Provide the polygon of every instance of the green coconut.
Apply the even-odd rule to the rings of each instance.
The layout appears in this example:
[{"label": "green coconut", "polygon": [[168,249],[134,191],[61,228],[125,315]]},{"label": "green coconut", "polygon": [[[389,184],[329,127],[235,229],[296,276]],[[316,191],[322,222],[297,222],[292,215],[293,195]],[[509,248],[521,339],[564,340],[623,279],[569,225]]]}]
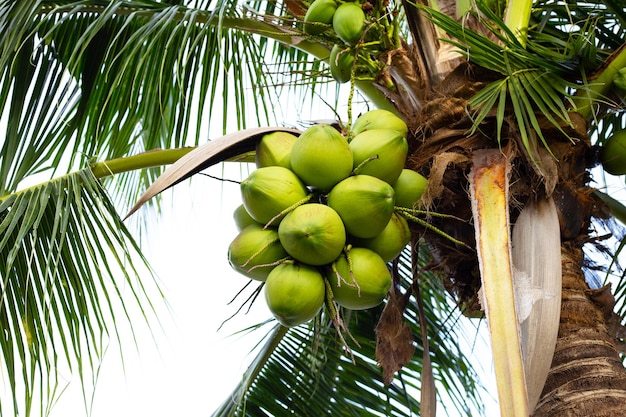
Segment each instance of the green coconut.
[{"label": "green coconut", "polygon": [[321,308],[325,297],[325,285],[322,273],[315,267],[303,264],[293,263],[285,263],[274,268],[267,278],[265,285],[265,298],[270,311],[283,326],[292,327],[306,322],[314,318]]},{"label": "green coconut", "polygon": [[361,132],[353,138],[349,145],[353,152],[354,164],[355,170],[358,166],[357,174],[371,175],[384,181],[390,184],[395,183],[404,167],[408,151],[408,143],[405,137],[399,132],[395,130],[385,129],[373,129]]},{"label": "green coconut", "polygon": [[273,228],[264,229],[262,225],[256,224],[251,224],[242,230],[230,244],[228,250],[228,259],[232,268],[244,275],[252,279],[260,281],[265,281],[268,275],[275,266],[276,262],[282,259],[288,258],[288,254],[280,243],[277,230]]},{"label": "green coconut", "polygon": [[[304,183],[290,170],[286,168],[277,166],[270,166],[257,169],[250,174],[240,185],[243,204],[246,210],[254,220],[262,224],[266,224],[280,213],[299,202],[304,200],[308,196],[309,192]],[[273,224],[277,224],[284,215],[284,213],[274,220]]]},{"label": "green coconut", "polygon": [[614,175],[622,175],[626,174],[626,129],[624,130],[619,130],[613,133],[605,142],[600,151],[600,160],[605,171]]},{"label": "green coconut", "polygon": [[382,109],[376,109],[367,112],[359,116],[353,124],[351,128],[351,134],[354,136],[364,131],[378,129],[384,129],[395,130],[401,133],[403,137],[406,137],[408,132],[408,128],[405,122],[395,114],[390,111]]},{"label": "green coconut", "polygon": [[391,218],[394,208],[394,190],[389,184],[377,178],[367,175],[355,175],[347,178],[336,185],[327,196],[327,204],[336,211],[343,221],[347,232],[353,236],[363,238],[371,238],[382,232]]},{"label": "green coconut", "polygon": [[354,53],[350,49],[346,49],[345,45],[335,44],[331,50],[329,60],[329,64],[332,77],[339,83],[345,83],[350,80],[355,58]]},{"label": "green coconut", "polygon": [[333,292],[334,300],[342,306],[354,310],[361,310],[374,307],[382,303],[391,285],[391,275],[386,264],[378,254],[368,248],[353,248],[347,253],[350,258],[350,263],[345,254],[339,257],[334,264],[336,272],[331,268],[327,269],[326,276]]},{"label": "green coconut", "polygon": [[249,214],[246,210],[242,203],[234,210],[233,214],[233,218],[235,222],[238,231],[241,231],[248,226],[252,224],[258,224]]},{"label": "green coconut", "polygon": [[322,265],[330,263],[338,257],[344,248],[346,240],[345,228],[341,219],[337,212],[328,206],[316,203],[299,206],[287,215],[281,222],[278,229],[278,234],[282,245],[289,254],[295,259],[310,265]]},{"label": "green coconut", "polygon": [[411,232],[407,220],[402,216],[394,212],[390,220],[381,233],[372,238],[367,239],[357,238],[352,238],[351,242],[353,246],[367,248],[372,250],[378,254],[385,262],[389,262],[396,258],[409,243],[411,239]]},{"label": "green coconut", "polygon": [[263,136],[256,146],[255,160],[258,168],[270,166],[281,166],[290,169],[290,157],[291,149],[297,138],[297,136],[287,132],[276,131]]},{"label": "green coconut", "polygon": [[333,29],[339,38],[347,44],[354,44],[360,40],[365,28],[365,14],[360,4],[351,2],[347,2],[340,5],[334,13],[332,21]]},{"label": "green coconut", "polygon": [[337,8],[337,3],[333,0],[315,0],[310,5],[305,15],[304,20],[305,23],[303,27],[304,32],[310,35],[318,35],[322,33],[331,26],[334,14]]},{"label": "green coconut", "polygon": [[351,174],[353,163],[352,151],[345,138],[334,128],[327,124],[317,124],[305,130],[295,142],[291,151],[291,168],[306,184],[322,191],[328,191],[336,184]]},{"label": "green coconut", "polygon": [[393,185],[396,199],[396,206],[412,209],[417,207],[419,201],[428,186],[428,179],[417,172],[409,169],[403,169],[397,180]]}]

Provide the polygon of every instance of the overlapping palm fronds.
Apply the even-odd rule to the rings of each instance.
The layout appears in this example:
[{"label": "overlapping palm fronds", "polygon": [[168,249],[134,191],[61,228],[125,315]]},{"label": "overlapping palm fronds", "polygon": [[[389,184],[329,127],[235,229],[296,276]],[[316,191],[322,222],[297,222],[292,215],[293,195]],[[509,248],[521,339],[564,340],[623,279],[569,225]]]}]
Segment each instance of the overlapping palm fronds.
[{"label": "overlapping palm fronds", "polygon": [[[81,170],[91,162],[120,157],[156,148],[169,148],[198,143],[207,108],[221,122],[230,107],[241,109],[233,120],[239,125],[267,119],[263,109],[264,90],[251,95],[241,80],[264,86],[263,73],[254,70],[266,53],[253,42],[242,43],[242,32],[221,30],[210,11],[156,2],[98,1],[31,2],[9,1],[0,4],[1,50],[0,108],[6,120],[6,133],[0,143],[0,250],[2,257],[0,312],[3,325],[2,353],[9,389],[5,394],[13,396],[13,405],[3,403],[2,413],[30,413],[32,397],[41,395],[43,403],[54,400],[58,373],[63,363],[83,375],[99,362],[103,344],[116,334],[115,328],[127,319],[126,310],[138,307],[148,317],[153,300],[145,300],[142,284],[149,284],[151,273],[130,233],[126,229],[113,202],[89,169]],[[161,169],[136,171],[107,183],[115,203],[129,205]],[[246,113],[242,97],[251,98],[259,112]],[[26,185],[40,181],[44,183],[21,191]],[[25,391],[24,400],[16,396]]]},{"label": "overlapping palm fronds", "polygon": [[[4,30],[0,45],[4,53],[0,62],[4,74],[0,86],[2,108],[8,105],[10,123],[2,154],[1,184],[5,193],[16,190],[20,180],[34,172],[58,168],[61,162],[70,170],[84,167],[87,161],[111,159],[156,148],[167,148],[198,144],[200,136],[215,123],[222,125],[222,130],[242,128],[250,123],[267,124],[271,114],[267,86],[274,85],[260,69],[267,60],[269,44],[257,42],[252,33],[272,30],[273,26],[253,17],[242,17],[242,9],[223,1],[218,12],[149,1],[67,1],[63,2],[9,2],[1,6],[0,15],[7,19],[2,26],[21,25],[21,31]],[[152,181],[159,172],[143,171],[115,181],[126,205],[135,200],[143,185]],[[303,65],[302,56],[292,56],[284,62],[285,70]],[[273,50],[273,58],[289,57],[292,52],[284,47]],[[243,22],[251,22],[247,32],[235,29]],[[49,92],[41,96],[30,96],[32,89]]]},{"label": "overlapping palm fronds", "polygon": [[[118,329],[129,323],[129,314],[142,314],[149,323],[153,321],[152,303],[157,302],[146,298],[148,267],[131,235],[121,222],[105,191],[89,169],[63,176],[37,186],[0,198],[0,326],[2,330],[0,372],[8,376],[7,380],[14,395],[13,404],[1,403],[0,416],[30,412],[34,394],[46,401],[53,401],[63,386],[58,386],[57,374],[61,369],[80,370],[81,377],[94,371],[102,357],[104,347],[117,338]],[[23,390],[25,397],[21,400],[14,396]],[[94,382],[82,381],[88,387]]]},{"label": "overlapping palm fronds", "polygon": [[[493,81],[469,100],[475,129],[479,128],[481,122],[496,109],[497,131],[496,141],[501,144],[503,124],[509,115],[505,115],[505,109],[511,102],[514,113],[512,117],[519,129],[522,143],[531,157],[537,157],[537,146],[540,142],[548,149],[548,144],[542,133],[541,122],[537,116],[537,110],[559,129],[563,126],[572,124],[568,113],[571,109],[564,104],[576,88],[576,84],[570,80],[572,73],[567,63],[575,52],[571,51],[558,52],[551,49],[548,55],[544,49],[536,48],[532,41],[528,45],[520,43],[515,35],[499,17],[481,3],[478,3],[481,16],[480,20],[492,38],[467,28],[463,24],[440,12],[430,10],[432,21],[450,36],[448,42],[455,46],[471,62],[495,72],[497,80]],[[539,137],[533,136],[534,131]]]}]

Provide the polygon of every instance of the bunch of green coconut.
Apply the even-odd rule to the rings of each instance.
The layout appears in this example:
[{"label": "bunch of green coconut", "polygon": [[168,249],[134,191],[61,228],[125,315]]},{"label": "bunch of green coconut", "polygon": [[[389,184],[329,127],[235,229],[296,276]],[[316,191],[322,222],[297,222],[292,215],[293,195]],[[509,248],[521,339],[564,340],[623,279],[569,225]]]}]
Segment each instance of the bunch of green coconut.
[{"label": "bunch of green coconut", "polygon": [[229,262],[235,270],[252,279],[264,282],[265,299],[272,314],[285,326],[291,327],[308,321],[318,313],[326,300],[353,310],[367,309],[382,303],[391,285],[391,276],[387,263],[395,258],[410,241],[410,231],[406,218],[400,213],[415,207],[427,185],[426,177],[404,167],[408,151],[406,123],[387,110],[373,110],[359,116],[346,137],[329,124],[318,124],[306,129],[299,137],[280,131],[265,135],[256,146],[256,168],[240,185],[243,204],[236,209],[234,217],[240,232],[230,245],[228,252]]},{"label": "bunch of green coconut", "polygon": [[331,74],[336,81],[344,83],[350,80],[353,70],[358,71],[371,69],[375,64],[369,59],[362,46],[356,47],[358,41],[380,40],[381,34],[377,32],[386,24],[386,19],[377,19],[377,25],[371,24],[372,17],[364,12],[364,6],[373,12],[371,3],[362,4],[357,1],[338,2],[334,0],[314,0],[308,8],[304,18],[303,31],[310,35],[319,35],[331,29],[341,42],[334,44],[330,52],[329,63]]}]

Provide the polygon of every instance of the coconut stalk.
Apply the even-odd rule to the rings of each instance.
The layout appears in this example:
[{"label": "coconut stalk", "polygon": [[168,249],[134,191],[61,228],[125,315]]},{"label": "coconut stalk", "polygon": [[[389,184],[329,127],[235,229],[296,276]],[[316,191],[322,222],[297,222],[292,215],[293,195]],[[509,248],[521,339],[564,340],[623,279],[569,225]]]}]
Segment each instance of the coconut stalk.
[{"label": "coconut stalk", "polygon": [[587,85],[576,92],[573,103],[577,112],[581,114],[586,119],[592,118],[594,110],[593,104],[599,102],[609,91],[613,84],[613,80],[620,69],[626,67],[626,42],[621,47],[614,52],[606,61],[602,67],[592,76]]},{"label": "coconut stalk", "polygon": [[476,246],[482,285],[483,305],[489,328],[501,415],[509,417],[529,417],[528,402],[515,307],[511,252],[508,199],[508,180],[510,168],[508,158],[498,149],[485,149],[474,152],[473,167],[469,177],[473,218],[475,226]]}]

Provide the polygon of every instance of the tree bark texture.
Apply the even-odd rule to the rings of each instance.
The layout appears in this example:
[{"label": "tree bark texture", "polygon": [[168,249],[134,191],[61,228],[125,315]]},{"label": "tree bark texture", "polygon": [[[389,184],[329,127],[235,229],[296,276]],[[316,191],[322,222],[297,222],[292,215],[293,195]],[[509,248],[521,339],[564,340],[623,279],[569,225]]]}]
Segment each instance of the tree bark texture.
[{"label": "tree bark texture", "polygon": [[609,323],[612,310],[594,300],[594,295],[603,290],[590,290],[582,273],[583,253],[580,244],[570,240],[562,245],[563,285],[560,325],[556,348],[550,371],[540,400],[532,417],[568,417],[581,416],[609,417],[626,416],[626,372],[616,347],[615,337],[611,334]]}]

